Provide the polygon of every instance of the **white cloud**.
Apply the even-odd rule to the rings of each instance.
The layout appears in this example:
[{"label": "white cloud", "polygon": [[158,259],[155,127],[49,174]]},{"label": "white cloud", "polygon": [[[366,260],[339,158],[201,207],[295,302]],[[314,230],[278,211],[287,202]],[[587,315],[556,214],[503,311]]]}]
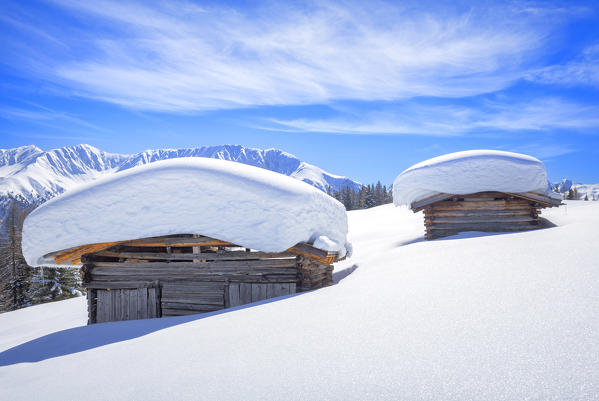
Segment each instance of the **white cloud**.
[{"label": "white cloud", "polygon": [[30,104],[35,108],[29,109],[11,107],[6,107],[0,108],[0,118],[15,120],[13,119],[23,120],[49,126],[53,126],[48,122],[56,121],[99,131],[105,131],[107,130],[73,115],[69,113],[54,110],[38,104]]},{"label": "white cloud", "polygon": [[529,144],[516,146],[511,146],[505,147],[505,150],[532,155],[540,159],[546,160],[568,154],[578,152],[580,149],[562,143],[558,145],[549,143],[533,143]]},{"label": "white cloud", "polygon": [[562,65],[557,65],[544,68],[530,74],[528,78],[535,81],[550,84],[573,85],[599,85],[599,43],[587,48],[578,59],[566,63]]},{"label": "white cloud", "polygon": [[531,131],[546,131],[556,129],[567,129],[586,130],[592,133],[599,133],[594,131],[599,125],[599,106],[585,106],[555,98],[540,98],[527,101],[508,99],[486,101],[470,106],[444,106],[425,104],[414,101],[408,101],[396,106],[387,107],[382,111],[359,113],[345,113],[340,116],[327,119],[273,119],[267,120],[256,128],[276,131],[315,132],[349,134],[410,135],[455,136],[472,134],[481,135],[496,133]]},{"label": "white cloud", "polygon": [[461,97],[500,90],[527,74],[527,63],[544,44],[548,27],[535,14],[522,9],[480,7],[456,12],[456,8],[426,5],[400,6],[379,2],[333,4],[320,2],[292,6],[272,4],[244,10],[235,10],[227,7],[199,8],[187,3],[162,3],[157,6],[117,1],[69,2],[60,0],[60,4],[89,25],[103,27],[83,37],[60,40],[84,40],[89,46],[84,54],[79,54],[76,62],[53,59],[48,68],[51,72],[49,79],[58,80],[80,95],[103,100],[136,109],[180,112],[253,106],[325,103],[339,99],[378,100],[394,100],[422,96]]}]

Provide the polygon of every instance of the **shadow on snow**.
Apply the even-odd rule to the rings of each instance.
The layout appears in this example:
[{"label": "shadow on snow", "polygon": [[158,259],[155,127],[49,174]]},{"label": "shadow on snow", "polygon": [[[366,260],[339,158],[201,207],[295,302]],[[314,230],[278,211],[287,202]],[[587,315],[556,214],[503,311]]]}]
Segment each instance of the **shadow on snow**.
[{"label": "shadow on snow", "polygon": [[[221,314],[258,306],[305,294],[312,291],[303,292],[287,295],[208,313],[194,315],[114,322],[109,322],[71,328],[46,335],[11,348],[0,353],[0,366],[6,366],[20,363],[37,362],[52,358],[76,353],[111,344],[136,338],[164,329]],[[338,283],[357,269],[358,265],[353,265],[349,268],[333,273],[334,284]]]},{"label": "shadow on snow", "polygon": [[140,337],[164,329],[221,314],[262,305],[304,294],[304,292],[278,297],[208,313],[194,315],[102,323],[71,328],[46,335],[11,348],[0,353],[0,366],[5,366],[27,362],[38,362],[52,358],[76,353],[107,345]]},{"label": "shadow on snow", "polygon": [[336,272],[333,272],[332,277],[334,285],[335,284],[337,284],[351,274],[358,268],[358,264],[353,264],[352,266]]}]

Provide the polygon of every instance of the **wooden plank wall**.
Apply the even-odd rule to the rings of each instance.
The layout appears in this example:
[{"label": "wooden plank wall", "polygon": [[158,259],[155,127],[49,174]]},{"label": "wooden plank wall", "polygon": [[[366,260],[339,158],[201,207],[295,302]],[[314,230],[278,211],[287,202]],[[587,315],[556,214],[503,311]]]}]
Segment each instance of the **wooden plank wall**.
[{"label": "wooden plank wall", "polygon": [[464,195],[436,202],[424,208],[424,220],[426,231],[426,239],[434,239],[468,231],[497,232],[522,231],[538,228],[539,222],[538,218],[541,206],[532,201],[496,192],[485,192],[476,194]]},{"label": "wooden plank wall", "polygon": [[[117,320],[124,320],[160,316],[175,316],[209,312],[289,294],[321,287],[332,283],[333,266],[289,253],[267,253],[193,246],[188,249],[155,247],[157,248],[118,246],[83,256],[82,272],[90,299],[88,299],[89,323]],[[146,291],[160,291],[155,305],[137,311]],[[134,290],[137,297],[132,299]]]},{"label": "wooden plank wall", "polygon": [[299,291],[306,291],[320,288],[333,284],[332,276],[333,266],[331,265],[324,265],[312,259],[303,257],[299,257],[298,260],[299,276],[300,274],[299,283]]},{"label": "wooden plank wall", "polygon": [[161,300],[162,316],[174,316],[204,313],[219,310],[225,308],[225,289],[226,283],[222,282],[201,282],[189,281],[185,282],[169,281],[165,280],[162,284]]},{"label": "wooden plank wall", "polygon": [[229,294],[229,306],[233,307],[281,296],[285,295],[294,294],[296,291],[296,283],[272,283],[266,284],[244,283],[231,283],[228,288]]}]

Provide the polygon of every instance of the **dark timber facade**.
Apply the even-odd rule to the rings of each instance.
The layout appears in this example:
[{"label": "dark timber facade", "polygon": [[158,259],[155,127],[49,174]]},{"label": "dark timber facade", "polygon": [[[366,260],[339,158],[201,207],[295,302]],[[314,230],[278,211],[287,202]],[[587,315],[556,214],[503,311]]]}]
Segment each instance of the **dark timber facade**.
[{"label": "dark timber facade", "polygon": [[541,227],[539,216],[541,208],[560,206],[561,200],[535,193],[480,192],[471,194],[453,195],[440,193],[411,204],[413,212],[424,211],[424,222],[426,231],[425,239],[433,239],[453,235],[466,231],[503,232],[518,231],[536,229]]},{"label": "dark timber facade", "polygon": [[197,235],[178,235],[117,242],[86,245],[52,254],[57,264],[82,263],[83,284],[87,288],[88,310],[88,324],[103,322],[175,316],[210,312],[276,297],[319,288],[332,284],[332,263],[337,261],[337,255],[313,247],[305,243],[300,243],[284,252],[276,253],[257,252],[223,241]]}]

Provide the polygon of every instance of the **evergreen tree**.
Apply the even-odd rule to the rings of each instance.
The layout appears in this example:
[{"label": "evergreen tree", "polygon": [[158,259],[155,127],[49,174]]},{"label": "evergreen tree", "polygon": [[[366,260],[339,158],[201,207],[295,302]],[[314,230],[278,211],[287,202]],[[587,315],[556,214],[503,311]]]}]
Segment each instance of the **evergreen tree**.
[{"label": "evergreen tree", "polygon": [[392,198],[392,192],[390,188],[388,191],[385,185],[383,185],[383,203],[381,204],[385,204],[392,203],[393,199]]},{"label": "evergreen tree", "polygon": [[376,205],[382,205],[384,200],[384,199],[381,182],[379,181],[378,180],[374,189],[374,197]]},{"label": "evergreen tree", "polygon": [[54,268],[44,267],[42,268],[33,269],[33,272],[28,294],[30,301],[34,304],[66,299],[82,295],[84,291],[82,287],[80,276],[78,268]]},{"label": "evergreen tree", "polygon": [[21,233],[24,220],[30,209],[25,208],[17,201],[12,199],[8,206],[2,226],[3,233],[0,245],[0,276],[2,280],[0,283],[0,307],[3,311],[17,309],[31,304],[28,294],[29,285],[31,277],[32,271],[23,258],[21,248]]},{"label": "evergreen tree", "polygon": [[393,201],[392,194],[392,189],[387,190],[386,186],[382,185],[380,181],[375,184],[364,185],[360,188],[356,190],[348,187],[344,187],[339,191],[333,191],[328,188],[327,193],[343,204],[347,210],[365,209],[381,205],[390,203]]},{"label": "evergreen tree", "polygon": [[358,209],[362,209],[366,208],[366,198],[367,192],[366,187],[362,186],[358,192],[357,203],[357,205],[356,205]]},{"label": "evergreen tree", "polygon": [[352,210],[354,209],[354,205],[353,198],[354,191],[349,188],[350,187],[344,187],[342,191],[342,201],[347,211]]},{"label": "evergreen tree", "polygon": [[22,227],[26,216],[36,206],[22,199],[11,197],[6,201],[2,220],[0,226],[0,312],[12,310],[35,304],[79,296],[84,292],[77,268],[40,268],[34,269],[27,265],[22,254],[21,244],[22,234]]},{"label": "evergreen tree", "polygon": [[377,205],[374,187],[372,185],[368,185],[366,188],[366,198],[364,208],[369,208],[373,207]]}]

